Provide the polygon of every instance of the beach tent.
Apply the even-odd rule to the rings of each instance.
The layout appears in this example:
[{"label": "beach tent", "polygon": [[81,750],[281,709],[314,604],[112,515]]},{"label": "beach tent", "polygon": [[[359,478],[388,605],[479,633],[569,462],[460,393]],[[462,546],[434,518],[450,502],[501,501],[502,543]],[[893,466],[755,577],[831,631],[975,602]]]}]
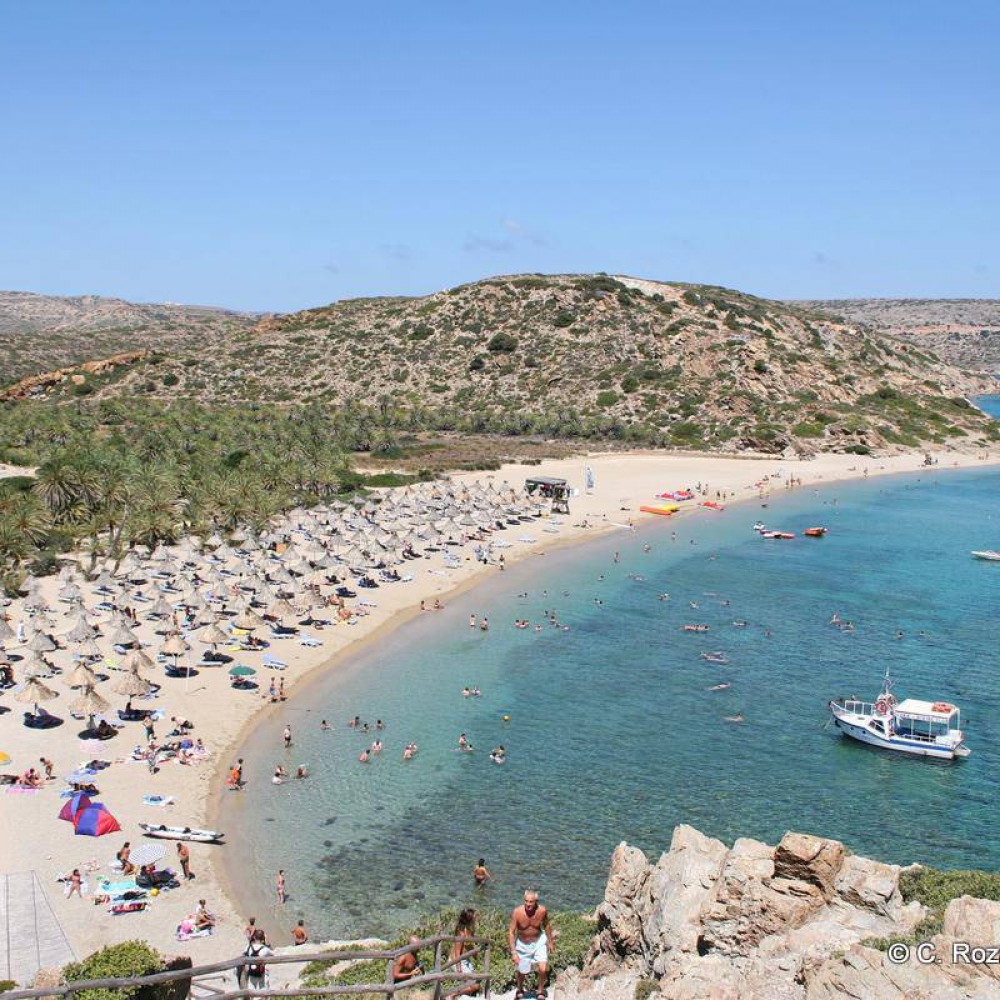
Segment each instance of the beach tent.
[{"label": "beach tent", "polygon": [[86,793],[78,792],[68,799],[64,804],[57,818],[68,821],[75,822],[75,818],[78,812],[92,805],[92,801]]},{"label": "beach tent", "polygon": [[76,835],[82,835],[98,837],[113,832],[120,831],[121,827],[113,815],[100,803],[93,803],[76,813],[74,820],[74,828]]}]

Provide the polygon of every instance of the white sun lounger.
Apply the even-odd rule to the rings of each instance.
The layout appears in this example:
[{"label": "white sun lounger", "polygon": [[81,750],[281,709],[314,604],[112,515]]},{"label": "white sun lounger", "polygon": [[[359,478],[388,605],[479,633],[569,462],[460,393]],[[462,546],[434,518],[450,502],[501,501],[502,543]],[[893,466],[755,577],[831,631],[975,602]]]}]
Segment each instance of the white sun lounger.
[{"label": "white sun lounger", "polygon": [[323,642],[317,638],[307,634],[303,634],[299,636],[299,643],[304,646],[315,647],[322,646]]}]

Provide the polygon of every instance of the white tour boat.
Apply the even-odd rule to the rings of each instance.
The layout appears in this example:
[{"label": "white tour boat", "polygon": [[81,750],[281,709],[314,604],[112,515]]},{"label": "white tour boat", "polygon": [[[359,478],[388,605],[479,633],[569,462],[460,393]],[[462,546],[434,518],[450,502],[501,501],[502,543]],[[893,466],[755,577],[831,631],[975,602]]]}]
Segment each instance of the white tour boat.
[{"label": "white tour boat", "polygon": [[988,561],[1000,561],[1000,552],[993,550],[975,550],[970,553],[975,558]]},{"label": "white tour boat", "polygon": [[964,734],[960,727],[960,710],[954,705],[944,702],[931,702],[909,699],[898,701],[891,692],[892,683],[887,674],[882,691],[873,704],[850,698],[839,698],[829,703],[835,724],[846,736],[880,748],[914,755],[948,759],[969,757],[971,751],[964,743]]}]

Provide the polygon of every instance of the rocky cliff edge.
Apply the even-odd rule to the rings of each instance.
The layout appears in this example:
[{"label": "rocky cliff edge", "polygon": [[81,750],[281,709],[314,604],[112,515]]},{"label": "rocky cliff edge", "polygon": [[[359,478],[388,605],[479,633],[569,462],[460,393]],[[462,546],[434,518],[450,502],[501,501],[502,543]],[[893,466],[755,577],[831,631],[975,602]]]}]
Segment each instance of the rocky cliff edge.
[{"label": "rocky cliff edge", "polygon": [[[918,902],[904,903],[899,887],[900,867],[850,855],[839,841],[789,832],[776,847],[741,838],[730,848],[688,826],[676,827],[669,850],[654,865],[641,851],[622,842],[614,852],[605,897],[597,911],[598,929],[582,973],[573,971],[560,977],[560,996],[590,998],[634,997],[637,982],[652,981],[642,991],[671,1000],[837,1000],[842,998],[962,1000],[1000,998],[1000,961],[974,949],[1000,945],[1000,903],[963,896],[948,904],[942,930],[919,951],[906,944],[929,912]],[[874,939],[894,939],[903,943],[886,951],[865,944]]]}]

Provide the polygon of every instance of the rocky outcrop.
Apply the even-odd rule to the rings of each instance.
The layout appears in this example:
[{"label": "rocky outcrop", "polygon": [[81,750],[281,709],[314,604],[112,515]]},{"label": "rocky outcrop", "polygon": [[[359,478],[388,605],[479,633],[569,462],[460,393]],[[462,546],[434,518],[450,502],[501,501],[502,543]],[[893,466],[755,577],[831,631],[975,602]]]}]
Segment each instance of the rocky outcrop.
[{"label": "rocky outcrop", "polygon": [[802,1000],[932,998],[944,1000],[1000,998],[1000,965],[986,951],[963,953],[961,947],[1000,943],[1000,904],[964,896],[949,903],[941,933],[927,942],[922,953],[878,950],[867,945],[875,940],[913,941],[913,932],[928,913],[918,902],[904,903],[899,888],[900,867],[846,854],[840,841],[790,832],[775,846],[740,838],[731,848],[686,826],[676,827],[669,850],[653,864],[637,849],[622,842],[614,852],[605,896],[597,911],[598,928],[582,973],[560,980],[563,995],[592,998],[633,997],[637,982],[652,979],[664,1000]]},{"label": "rocky outcrop", "polygon": [[87,361],[71,369],[62,369],[37,375],[29,376],[0,392],[0,402],[27,398],[40,395],[68,380],[77,386],[86,383],[88,375],[104,375],[120,367],[132,365],[149,357],[151,351],[145,350],[119,353],[108,358]]}]

